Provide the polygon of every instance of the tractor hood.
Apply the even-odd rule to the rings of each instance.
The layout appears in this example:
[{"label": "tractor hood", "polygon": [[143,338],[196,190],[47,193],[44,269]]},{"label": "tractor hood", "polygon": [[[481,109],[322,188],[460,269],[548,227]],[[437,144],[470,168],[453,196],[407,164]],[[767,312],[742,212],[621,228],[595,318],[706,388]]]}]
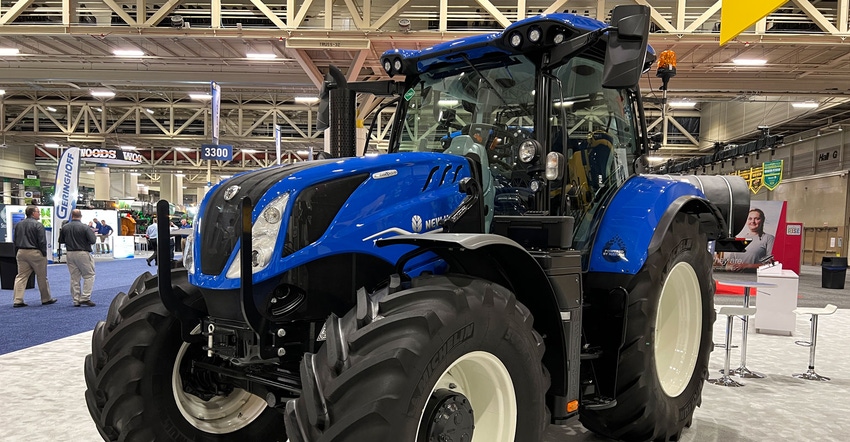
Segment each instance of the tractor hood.
[{"label": "tractor hood", "polygon": [[[457,190],[460,180],[472,174],[468,160],[460,156],[429,153],[400,153],[396,154],[313,161],[273,167],[236,176],[214,187],[201,204],[194,234],[193,267],[190,278],[194,284],[215,288],[228,288],[238,286],[239,278],[225,276],[238,255],[240,203],[246,196],[253,202],[252,227],[255,250],[259,244],[266,247],[264,264],[254,270],[254,281],[259,281],[315,259],[337,253],[373,253],[375,239],[405,233],[422,233],[439,229],[439,220],[451,213],[465,196]],[[276,215],[275,234],[269,236],[268,227],[261,237],[258,233],[259,218],[269,204],[279,204],[286,195],[285,201]]]}]

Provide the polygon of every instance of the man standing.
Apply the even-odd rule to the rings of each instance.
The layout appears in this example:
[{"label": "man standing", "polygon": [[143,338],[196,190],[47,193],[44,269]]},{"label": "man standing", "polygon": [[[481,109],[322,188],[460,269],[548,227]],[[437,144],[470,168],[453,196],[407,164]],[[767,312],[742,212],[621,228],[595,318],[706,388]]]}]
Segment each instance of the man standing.
[{"label": "man standing", "polygon": [[51,297],[49,285],[47,278],[47,262],[46,253],[47,245],[44,227],[40,221],[40,212],[38,206],[30,205],[25,210],[26,218],[14,226],[14,242],[17,250],[16,256],[18,271],[14,284],[14,296],[13,307],[26,307],[27,305],[24,301],[24,292],[31,273],[35,272],[37,279],[37,283],[41,296],[42,305],[47,305],[55,303],[56,299]]},{"label": "man standing", "polygon": [[113,228],[107,224],[106,220],[104,219],[100,221],[99,234],[104,248],[105,246],[105,253],[110,253],[110,236],[113,232]]},{"label": "man standing", "polygon": [[[81,222],[82,214],[79,209],[74,209],[71,213],[71,221],[60,231],[59,243],[66,245],[66,258],[70,277],[71,293],[75,307],[84,306],[95,307],[95,303],[90,300],[95,276],[94,263],[91,246],[96,243],[96,238],[92,230]],[[82,291],[80,285],[80,278],[83,278]]]},{"label": "man standing", "polygon": [[156,216],[153,216],[151,224],[147,227],[146,233],[149,243],[149,249],[153,251],[153,253],[150,257],[146,259],[148,266],[151,266],[151,261],[158,265],[157,262],[157,243],[158,233],[157,220]]}]

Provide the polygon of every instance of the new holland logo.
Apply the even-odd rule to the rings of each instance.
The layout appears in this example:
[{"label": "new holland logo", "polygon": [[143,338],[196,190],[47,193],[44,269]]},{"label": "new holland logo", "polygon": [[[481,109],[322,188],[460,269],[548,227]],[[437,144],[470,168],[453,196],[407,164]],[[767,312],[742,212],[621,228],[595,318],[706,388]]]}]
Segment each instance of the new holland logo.
[{"label": "new holland logo", "polygon": [[240,189],[240,186],[236,185],[235,185],[228,187],[225,191],[224,196],[224,200],[227,201],[231,200],[232,198],[236,196]]},{"label": "new holland logo", "polygon": [[602,255],[605,260],[611,262],[617,262],[624,261],[628,262],[626,255],[626,246],[623,240],[618,236],[615,237],[606,242],[602,251]]},{"label": "new holland logo", "polygon": [[414,215],[412,218],[412,230],[417,233],[419,233],[422,231],[423,223],[422,218],[418,215]]}]

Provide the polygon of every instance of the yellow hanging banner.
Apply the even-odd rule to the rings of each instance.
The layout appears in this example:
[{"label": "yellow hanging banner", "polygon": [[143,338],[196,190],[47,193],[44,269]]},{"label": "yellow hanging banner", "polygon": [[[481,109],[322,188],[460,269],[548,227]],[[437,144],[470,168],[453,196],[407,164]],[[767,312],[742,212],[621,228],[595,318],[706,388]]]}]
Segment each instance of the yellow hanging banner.
[{"label": "yellow hanging banner", "polygon": [[746,29],[771,13],[787,2],[787,0],[762,0],[758,1],[746,0],[722,0],[721,13],[720,42],[721,46],[737,36]]}]

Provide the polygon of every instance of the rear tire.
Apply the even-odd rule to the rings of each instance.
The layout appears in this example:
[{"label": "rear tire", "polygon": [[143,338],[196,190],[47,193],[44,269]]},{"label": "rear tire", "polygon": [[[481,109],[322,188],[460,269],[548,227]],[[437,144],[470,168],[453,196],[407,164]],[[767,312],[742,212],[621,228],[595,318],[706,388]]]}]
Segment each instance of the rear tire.
[{"label": "rear tire", "polygon": [[[627,317],[622,349],[604,348],[602,352],[619,354],[617,380],[615,388],[617,405],[611,408],[598,410],[581,408],[581,423],[595,433],[619,440],[678,440],[683,429],[690,424],[694,410],[700,404],[703,381],[707,379],[709,354],[712,348],[712,330],[715,314],[713,307],[714,288],[712,274],[712,260],[707,248],[707,237],[700,229],[696,216],[679,213],[664,236],[661,247],[649,256],[645,264],[628,286]],[[598,380],[604,390],[610,378],[603,377]],[[607,336],[606,342],[620,342],[619,337]],[[611,333],[619,333],[620,327],[610,327]]]},{"label": "rear tire", "polygon": [[472,434],[472,442],[504,442],[540,440],[546,424],[544,396],[549,386],[549,378],[541,363],[544,348],[541,337],[533,330],[531,313],[506,288],[481,280],[454,275],[449,277],[428,276],[415,279],[411,288],[388,295],[386,290],[373,295],[371,299],[383,297],[376,306],[364,292],[359,293],[358,306],[341,319],[332,316],[326,323],[327,341],[317,354],[305,354],[301,372],[303,388],[301,397],[287,403],[287,425],[290,441],[392,441],[427,442],[437,435],[452,434],[454,440],[464,440],[460,434]]},{"label": "rear tire", "polygon": [[[128,294],[120,293],[112,302],[106,320],[96,325],[92,340],[92,354],[86,357],[84,369],[87,387],[85,395],[90,414],[104,440],[149,441],[195,440],[201,441],[248,440],[285,440],[282,414],[266,407],[264,400],[241,389],[235,389],[227,396],[215,396],[207,402],[183,391],[178,361],[185,365],[199,350],[196,344],[185,343],[181,338],[180,322],[161,304],[156,276],[146,273],[136,279]],[[199,307],[202,302],[200,293],[188,283],[185,269],[172,271],[173,290],[185,303]]]}]

